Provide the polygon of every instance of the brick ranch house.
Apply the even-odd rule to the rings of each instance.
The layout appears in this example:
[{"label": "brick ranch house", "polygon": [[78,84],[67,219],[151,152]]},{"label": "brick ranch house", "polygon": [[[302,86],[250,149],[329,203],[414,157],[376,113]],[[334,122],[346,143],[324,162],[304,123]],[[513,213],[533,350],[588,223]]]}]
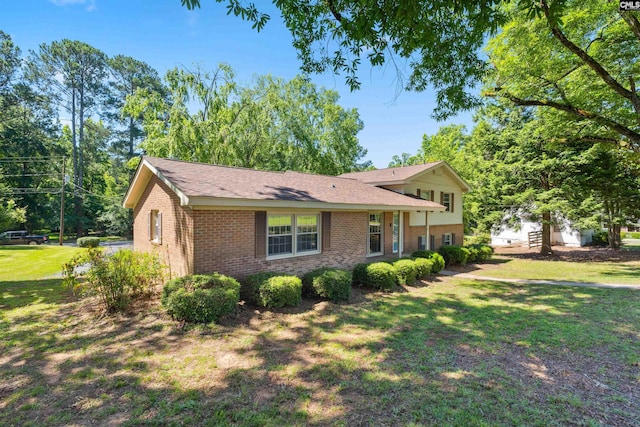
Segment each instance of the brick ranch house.
[{"label": "brick ranch house", "polygon": [[144,156],[125,197],[124,206],[134,210],[134,250],[157,251],[168,264],[173,276],[218,272],[240,279],[257,272],[276,271],[299,275],[320,267],[352,268],[356,263],[382,258],[401,257],[417,249],[436,248],[443,244],[453,244],[463,236],[461,193],[470,189],[445,162],[348,174],[338,177],[292,172],[273,172],[179,161]]}]

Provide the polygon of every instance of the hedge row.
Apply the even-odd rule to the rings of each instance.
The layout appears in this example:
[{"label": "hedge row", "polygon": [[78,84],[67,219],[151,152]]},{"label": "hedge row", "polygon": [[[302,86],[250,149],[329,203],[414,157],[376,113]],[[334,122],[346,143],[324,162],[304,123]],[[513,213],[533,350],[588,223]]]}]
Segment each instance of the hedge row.
[{"label": "hedge row", "polygon": [[445,266],[462,265],[469,263],[485,261],[490,259],[493,253],[493,248],[489,245],[477,243],[466,246],[450,245],[442,246],[438,251],[444,260]]},{"label": "hedge row", "polygon": [[352,272],[331,268],[321,268],[305,274],[302,279],[296,276],[273,272],[260,273],[250,276],[240,285],[235,279],[215,273],[211,275],[193,275],[172,280],[165,285],[162,296],[162,303],[175,319],[193,322],[206,322],[217,321],[223,316],[234,311],[241,298],[251,304],[262,307],[275,308],[298,305],[303,294],[307,296],[324,298],[336,302],[350,299],[352,283],[367,286],[389,292],[397,285],[412,285],[416,280],[441,271],[445,266],[487,260],[492,256],[493,249],[485,244],[474,244],[467,247],[451,245],[440,248],[439,252],[429,251],[414,251],[412,257],[392,261],[357,264]]}]

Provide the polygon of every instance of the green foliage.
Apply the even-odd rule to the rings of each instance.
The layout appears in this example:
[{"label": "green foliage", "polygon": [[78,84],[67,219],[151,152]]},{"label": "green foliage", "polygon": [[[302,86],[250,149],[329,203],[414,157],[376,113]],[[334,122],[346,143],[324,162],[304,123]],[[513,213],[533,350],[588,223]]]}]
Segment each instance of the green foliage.
[{"label": "green foliage", "polygon": [[431,273],[435,262],[431,259],[423,258],[415,258],[414,260],[416,269],[417,277],[421,279],[428,277]]},{"label": "green foliage", "polygon": [[432,273],[436,274],[440,272],[445,266],[445,261],[443,257],[437,252],[429,250],[417,250],[419,251],[414,251],[411,255],[412,258],[425,258],[431,260],[433,263],[431,270]]},{"label": "green foliage", "polygon": [[608,239],[608,232],[605,230],[598,230],[593,233],[592,240],[591,244],[594,246],[606,246],[609,244]]},{"label": "green foliage", "polygon": [[[140,91],[128,98],[124,111],[132,117],[144,116],[143,126],[148,136],[141,145],[147,154],[159,157],[170,157],[186,160],[268,170],[293,170],[334,175],[350,171],[361,166],[357,162],[366,155],[356,136],[363,126],[356,110],[341,108],[337,92],[317,87],[306,78],[299,76],[289,81],[269,76],[257,77],[253,85],[243,86],[235,81],[235,72],[227,65],[222,64],[214,71],[175,69],[168,71],[166,78],[171,98],[163,99],[156,93]],[[200,110],[190,115],[189,110],[200,107]]]},{"label": "green foliage", "polygon": [[[154,287],[163,283],[165,267],[160,261],[155,253],[142,253],[129,250],[121,250],[109,256],[101,248],[89,248],[86,253],[76,256],[69,262],[63,265],[63,283],[80,296],[97,296],[106,311],[110,312],[123,311],[130,305],[133,300],[150,295]],[[89,264],[86,272],[80,272],[79,267]]]},{"label": "green foliage", "polygon": [[206,323],[218,320],[222,317],[234,311],[240,299],[240,283],[230,277],[215,273],[210,275],[195,275],[178,278],[168,282],[164,287],[161,300],[168,313],[177,320],[199,323]]},{"label": "green foliage", "polygon": [[478,262],[490,260],[492,256],[494,251],[492,247],[486,244],[471,244],[465,247],[471,252],[469,257],[468,262]]},{"label": "green foliage", "polygon": [[78,247],[87,248],[96,248],[99,246],[100,240],[98,237],[82,237],[77,239],[76,243],[77,243]]},{"label": "green foliage", "polygon": [[381,290],[388,291],[392,290],[395,286],[397,282],[397,272],[394,266],[386,262],[376,262],[368,264],[356,264],[353,274],[353,282],[359,284],[366,286],[370,286]]},{"label": "green foliage", "polygon": [[472,235],[465,235],[464,238],[464,245],[467,246],[478,244],[483,244],[488,245],[491,241],[491,237],[489,233],[482,233],[484,234]]},{"label": "green foliage", "polygon": [[288,276],[278,276],[270,277],[261,284],[258,291],[258,305],[263,307],[276,308],[287,306],[295,306],[299,304],[301,300],[302,290],[302,283],[301,279],[295,276]]},{"label": "green foliage", "polygon": [[265,283],[269,278],[286,275],[284,273],[272,272],[262,272],[250,276],[241,282],[241,286],[240,297],[249,304],[258,305],[259,301],[259,290],[263,283]]},{"label": "green foliage", "polygon": [[622,238],[629,239],[640,239],[640,232],[624,232]]},{"label": "green foliage", "polygon": [[306,295],[316,295],[332,301],[347,301],[351,294],[351,290],[352,276],[351,272],[343,270],[331,268],[321,268],[305,274],[302,279],[303,291]]},{"label": "green foliage", "polygon": [[458,245],[444,245],[438,251],[442,256],[444,260],[446,266],[461,265],[465,265],[467,262],[470,254],[468,249]]},{"label": "green foliage", "polygon": [[[466,0],[453,3],[445,1],[417,2],[348,2],[318,1],[302,3],[292,0],[276,1],[277,8],[293,38],[293,45],[297,50],[305,74],[329,71],[345,76],[346,83],[353,90],[360,87],[359,68],[364,59],[374,67],[397,63],[402,58],[411,58],[405,89],[421,91],[433,86],[438,105],[434,112],[436,118],[443,119],[459,111],[473,108],[480,101],[468,92],[485,73],[486,65],[479,56],[487,35],[496,32],[503,18],[498,1],[479,2]],[[258,11],[253,3],[226,0],[229,11],[251,22],[255,28],[262,29],[270,16]],[[200,0],[182,0],[182,4],[190,8],[200,7]],[[457,25],[447,25],[453,19]],[[529,10],[532,4],[524,3]]]},{"label": "green foliage", "polygon": [[359,263],[354,266],[352,273],[352,284],[362,284],[366,283],[367,277],[367,269],[368,263]]},{"label": "green foliage", "polygon": [[414,261],[410,259],[401,259],[394,262],[393,265],[396,271],[396,275],[398,284],[405,285],[413,285],[415,282],[418,274],[416,266]]}]

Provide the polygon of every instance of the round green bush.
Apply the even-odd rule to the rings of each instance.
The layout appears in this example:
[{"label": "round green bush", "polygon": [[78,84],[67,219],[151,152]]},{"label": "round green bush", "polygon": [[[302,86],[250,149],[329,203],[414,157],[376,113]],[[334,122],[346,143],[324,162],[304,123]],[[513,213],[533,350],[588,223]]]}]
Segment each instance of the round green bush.
[{"label": "round green bush", "polygon": [[98,237],[79,237],[76,242],[78,247],[87,248],[95,248],[99,246],[100,241]]},{"label": "round green bush", "polygon": [[467,263],[473,263],[477,261],[479,257],[479,250],[474,246],[467,246],[463,247],[468,251]]},{"label": "round green bush", "polygon": [[198,323],[206,323],[219,320],[223,316],[234,311],[240,299],[240,285],[234,278],[215,273],[210,275],[198,275],[186,276],[169,281],[163,288],[161,300],[162,304],[174,319]]},{"label": "round green bush", "polygon": [[440,248],[438,252],[441,254],[444,259],[446,266],[461,265],[465,265],[469,257],[469,250],[460,246],[456,245],[445,245]]},{"label": "round green bush", "polygon": [[[476,262],[489,260],[492,256],[494,251],[492,247],[486,244],[471,244],[467,248],[476,252],[476,256],[475,260]],[[472,262],[470,259],[468,262]]]},{"label": "round green bush", "polygon": [[405,285],[412,285],[415,283],[417,276],[417,271],[414,260],[409,259],[401,259],[394,262],[393,265],[395,267],[397,274],[397,278],[398,284]]},{"label": "round green bush", "polygon": [[355,286],[357,284],[365,285],[367,280],[367,272],[366,272],[368,264],[366,263],[360,263],[355,265],[352,274],[352,282]]},{"label": "round green bush", "polygon": [[285,276],[285,273],[273,272],[263,272],[252,275],[248,277],[244,280],[242,282],[240,294],[241,298],[249,304],[258,305],[259,297],[259,290],[263,283],[267,280],[272,277],[281,276]]},{"label": "round green bush", "polygon": [[416,269],[418,278],[425,278],[431,274],[434,263],[431,259],[423,258],[415,258],[414,262]]},{"label": "round green bush", "polygon": [[397,272],[394,266],[384,262],[376,262],[367,265],[366,270],[366,280],[363,284],[387,291],[392,290],[396,284],[397,280]]},{"label": "round green bush", "polygon": [[436,274],[440,272],[445,266],[445,261],[443,257],[437,252],[429,250],[418,250],[420,251],[415,251],[410,255],[414,258],[423,258],[431,260],[433,263],[431,270],[431,273]]},{"label": "round green bush", "polygon": [[332,301],[344,301],[348,300],[351,294],[351,290],[352,276],[351,272],[343,270],[331,268],[321,268],[305,274],[302,279],[303,289],[303,294],[312,296],[316,295]]},{"label": "round green bush", "polygon": [[261,306],[271,308],[277,308],[287,306],[295,306],[299,304],[301,300],[302,290],[302,283],[301,279],[295,276],[273,276],[262,282],[258,289],[258,294],[257,303]]}]

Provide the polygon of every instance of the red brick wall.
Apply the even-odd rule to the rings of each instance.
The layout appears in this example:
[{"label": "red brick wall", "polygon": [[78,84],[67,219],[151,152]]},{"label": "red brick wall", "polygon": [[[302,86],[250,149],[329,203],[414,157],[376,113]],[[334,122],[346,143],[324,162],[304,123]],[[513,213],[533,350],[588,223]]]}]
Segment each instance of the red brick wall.
[{"label": "red brick wall", "polygon": [[442,235],[446,233],[455,233],[455,245],[462,245],[464,237],[464,224],[451,224],[449,225],[434,225],[429,227],[429,231],[430,235],[434,235],[435,239],[435,248],[430,248],[433,250],[439,249],[442,244]]},{"label": "red brick wall", "polygon": [[[134,210],[134,249],[140,251],[151,252],[155,249],[169,267],[172,277],[187,275],[193,272],[193,258],[192,229],[193,221],[191,209],[182,207],[176,194],[154,175],[146,188]],[[159,245],[149,240],[148,227],[149,214],[150,210],[158,210],[162,215],[162,241]]]},{"label": "red brick wall", "polygon": [[404,255],[408,256],[414,251],[418,250],[418,236],[427,236],[426,226],[410,226],[410,215],[407,211],[404,214],[404,234],[403,251]]},{"label": "red brick wall", "polygon": [[300,275],[317,268],[324,267],[351,268],[357,263],[366,261],[368,212],[332,212],[331,225],[331,246],[329,250],[323,249],[322,253],[267,261],[265,257],[255,258],[255,211],[194,210],[194,249],[195,253],[194,272],[203,274],[217,272],[239,279],[261,271],[277,271],[291,274]]}]

